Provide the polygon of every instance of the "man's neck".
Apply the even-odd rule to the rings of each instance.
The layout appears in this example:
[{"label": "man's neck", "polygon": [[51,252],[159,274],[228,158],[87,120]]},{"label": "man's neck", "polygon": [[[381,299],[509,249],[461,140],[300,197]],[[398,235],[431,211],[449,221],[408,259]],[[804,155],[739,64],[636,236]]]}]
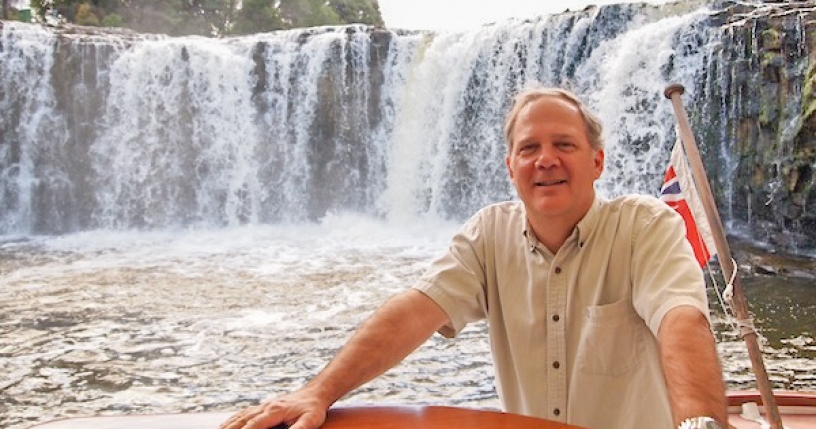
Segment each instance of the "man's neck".
[{"label": "man's neck", "polygon": [[533,218],[528,218],[533,232],[537,240],[554,254],[557,252],[571,234],[578,222],[565,222],[561,219],[545,219],[540,222],[536,222]]},{"label": "man's neck", "polygon": [[566,241],[580,221],[584,218],[591,208],[594,203],[595,199],[593,198],[588,206],[579,215],[568,217],[562,215],[549,217],[545,216],[537,216],[529,211],[527,211],[527,215],[529,224],[538,241],[550,250],[554,255]]}]

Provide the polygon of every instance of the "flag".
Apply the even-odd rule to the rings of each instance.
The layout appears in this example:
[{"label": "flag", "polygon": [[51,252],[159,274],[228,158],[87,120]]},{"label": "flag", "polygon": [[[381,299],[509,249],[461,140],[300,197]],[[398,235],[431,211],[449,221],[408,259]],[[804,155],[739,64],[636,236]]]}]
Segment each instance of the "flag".
[{"label": "flag", "polygon": [[705,267],[707,263],[716,253],[716,249],[708,220],[691,174],[681,141],[677,140],[673,148],[670,161],[661,191],[661,199],[665,202],[682,216],[686,225],[687,239],[694,250],[695,256],[701,267]]}]

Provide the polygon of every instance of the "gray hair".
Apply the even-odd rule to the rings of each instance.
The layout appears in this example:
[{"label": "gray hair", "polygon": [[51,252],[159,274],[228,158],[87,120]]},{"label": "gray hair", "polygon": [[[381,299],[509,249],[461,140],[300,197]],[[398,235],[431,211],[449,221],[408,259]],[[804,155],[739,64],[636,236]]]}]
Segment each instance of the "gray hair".
[{"label": "gray hair", "polygon": [[596,150],[600,150],[604,148],[604,142],[602,136],[603,126],[599,117],[594,113],[573,93],[567,90],[559,88],[537,87],[526,89],[517,94],[513,100],[513,105],[506,118],[504,128],[504,132],[507,143],[507,147],[508,155],[512,150],[512,145],[511,136],[521,110],[533,102],[545,97],[555,97],[567,101],[578,109],[586,125],[588,139],[591,147]]}]

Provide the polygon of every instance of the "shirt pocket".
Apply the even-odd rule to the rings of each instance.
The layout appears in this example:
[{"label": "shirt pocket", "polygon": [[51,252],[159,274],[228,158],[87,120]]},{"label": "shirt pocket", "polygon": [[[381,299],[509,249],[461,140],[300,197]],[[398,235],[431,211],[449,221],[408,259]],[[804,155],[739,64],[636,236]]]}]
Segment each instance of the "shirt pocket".
[{"label": "shirt pocket", "polygon": [[622,300],[615,303],[588,307],[585,322],[577,351],[578,368],[581,372],[611,376],[617,376],[628,372],[637,366],[643,351],[643,339],[642,320],[635,312],[628,300]]}]

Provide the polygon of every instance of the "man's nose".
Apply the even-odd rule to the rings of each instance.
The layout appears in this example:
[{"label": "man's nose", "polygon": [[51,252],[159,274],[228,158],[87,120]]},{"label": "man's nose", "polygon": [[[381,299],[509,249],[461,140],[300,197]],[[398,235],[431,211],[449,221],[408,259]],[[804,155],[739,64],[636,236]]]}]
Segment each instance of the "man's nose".
[{"label": "man's nose", "polygon": [[535,164],[536,168],[548,168],[555,167],[560,165],[560,159],[555,148],[551,145],[543,145],[540,150],[536,159]]}]

